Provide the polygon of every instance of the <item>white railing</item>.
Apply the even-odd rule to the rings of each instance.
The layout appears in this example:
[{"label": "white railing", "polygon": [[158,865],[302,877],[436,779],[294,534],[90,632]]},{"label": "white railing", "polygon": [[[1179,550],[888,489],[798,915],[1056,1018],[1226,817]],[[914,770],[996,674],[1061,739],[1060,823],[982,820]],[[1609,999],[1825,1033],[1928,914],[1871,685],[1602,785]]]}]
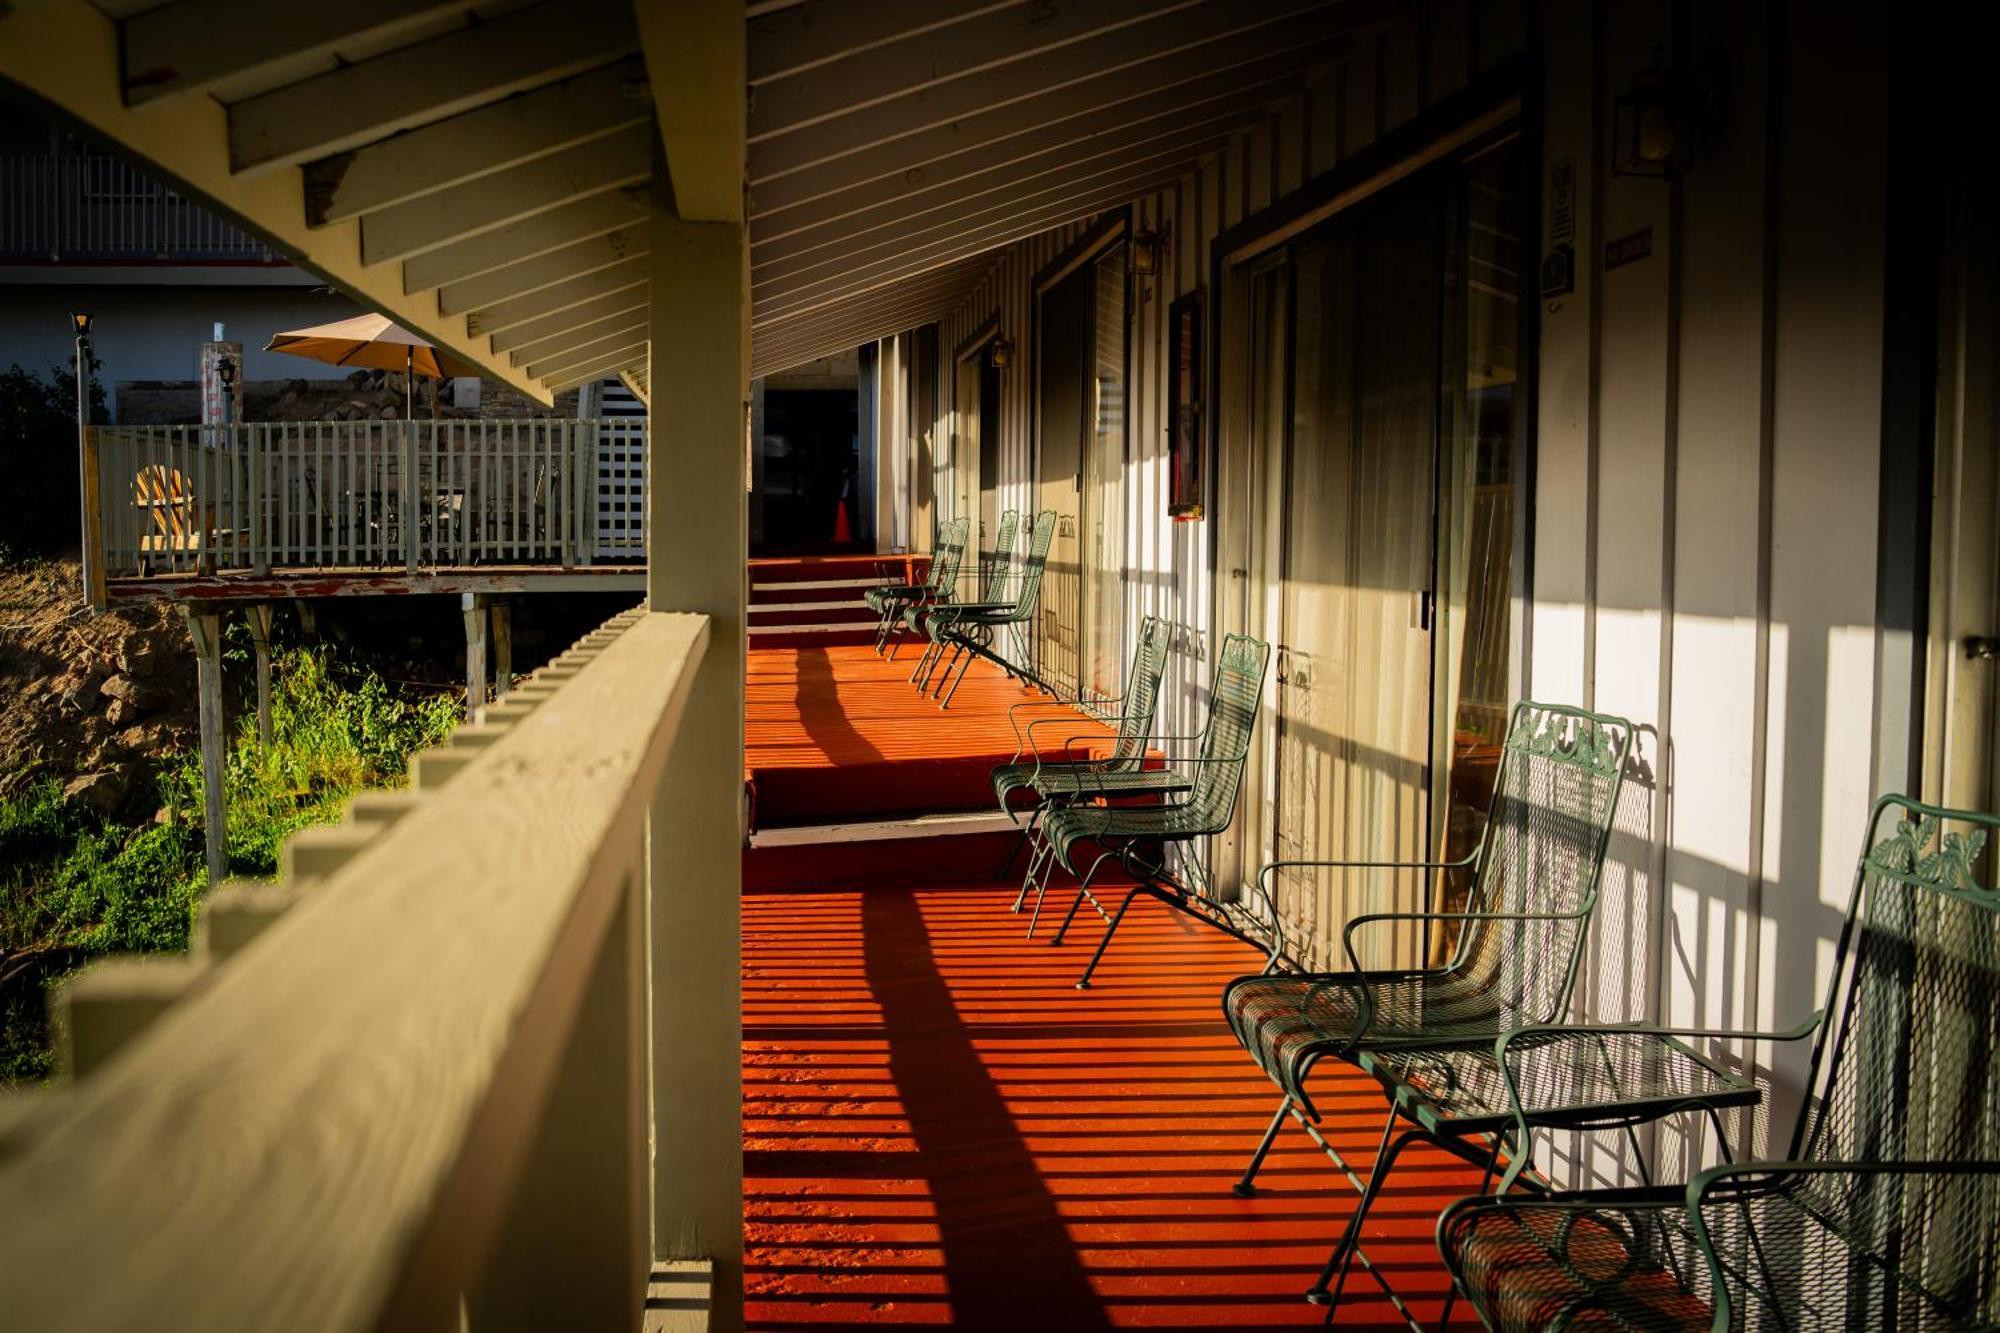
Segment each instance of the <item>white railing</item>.
[{"label": "white railing", "polygon": [[[630,479],[620,470],[615,494],[607,494],[600,454],[643,459],[647,425],[643,418],[374,421],[246,423],[229,426],[104,426],[90,433],[97,531],[87,535],[108,578],[244,570],[458,567],[480,565],[589,565],[595,560],[644,557],[643,506],[632,504]],[[608,504],[625,507],[615,525],[605,521]]]},{"label": "white railing", "polygon": [[279,262],[283,257],[249,235],[116,158],[90,154],[0,154],[0,256],[47,261],[148,258],[161,260]]},{"label": "white railing", "polygon": [[189,958],[110,960],[85,972],[60,996],[69,1082],[0,1117],[0,1325],[45,1333],[180,1329],[226,1332],[639,1327],[648,1274],[647,819],[709,631],[705,616],[634,611],[613,619],[413,766],[414,790],[360,797],[340,826],[299,833],[285,847],[279,884],[226,885],[209,895]]}]

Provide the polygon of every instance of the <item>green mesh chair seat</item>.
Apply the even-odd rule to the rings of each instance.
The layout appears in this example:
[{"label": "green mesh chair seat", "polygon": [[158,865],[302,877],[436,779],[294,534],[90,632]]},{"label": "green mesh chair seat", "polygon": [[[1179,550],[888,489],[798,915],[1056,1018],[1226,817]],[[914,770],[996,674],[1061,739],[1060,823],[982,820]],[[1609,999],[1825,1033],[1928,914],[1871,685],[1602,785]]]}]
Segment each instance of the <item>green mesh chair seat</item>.
[{"label": "green mesh chair seat", "polygon": [[1011,763],[996,767],[993,772],[994,789],[1004,809],[1011,809],[1010,798],[1019,791],[1032,791],[1044,798],[1122,797],[1155,794],[1164,795],[1184,793],[1192,787],[1192,779],[1183,772],[1167,768],[1108,770],[1104,766],[1110,760],[1082,760],[1041,763]]},{"label": "green mesh chair seat", "polygon": [[1456,1283],[1492,1329],[1988,1330],[2000,1323],[2000,1000],[2000,891],[1976,878],[1986,838],[2000,817],[1939,809],[1891,796],[1878,802],[1871,816],[1799,1111],[1783,1159],[1714,1166],[1680,1188],[1463,1199],[1440,1217],[1437,1242]]},{"label": "green mesh chair seat", "polygon": [[1351,978],[1279,975],[1239,978],[1225,991],[1224,1010],[1235,1036],[1288,1095],[1312,1113],[1312,1104],[1303,1084],[1314,1063],[1331,1050],[1355,1050],[1364,1037],[1370,1045],[1397,1043],[1431,1044],[1485,1038],[1489,1057],[1493,1035],[1505,1026],[1501,1009],[1489,989],[1470,976],[1448,973],[1376,973]]},{"label": "green mesh chair seat", "polygon": [[[1565,1012],[1582,953],[1630,747],[1631,724],[1621,718],[1524,700],[1513,709],[1480,846],[1468,860],[1474,876],[1465,912],[1369,913],[1346,923],[1342,937],[1352,970],[1285,977],[1255,976],[1236,979],[1224,991],[1223,1008],[1234,1035],[1288,1098],[1314,1113],[1303,1083],[1315,1062],[1329,1055],[1351,1060],[1374,1043],[1443,1044],[1497,1038],[1510,1027],[1553,1021]],[[1381,928],[1425,924],[1459,931],[1450,959],[1440,968],[1364,971],[1357,936]],[[1372,863],[1294,862],[1285,864],[1351,869]]]}]

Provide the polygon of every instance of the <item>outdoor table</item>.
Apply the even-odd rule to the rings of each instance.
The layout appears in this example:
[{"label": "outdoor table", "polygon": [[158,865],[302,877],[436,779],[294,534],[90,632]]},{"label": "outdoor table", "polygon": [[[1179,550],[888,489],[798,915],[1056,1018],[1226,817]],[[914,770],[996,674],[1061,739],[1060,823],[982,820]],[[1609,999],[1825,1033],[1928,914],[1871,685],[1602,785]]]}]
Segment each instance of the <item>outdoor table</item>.
[{"label": "outdoor table", "polygon": [[[1720,1112],[1757,1105],[1762,1096],[1758,1086],[1677,1037],[1636,1025],[1628,1027],[1549,1028],[1518,1034],[1509,1047],[1523,1114],[1531,1129],[1618,1130],[1628,1135],[1642,1179],[1652,1182],[1634,1132],[1637,1126],[1687,1112],[1707,1117],[1726,1159],[1731,1151]],[[1372,1049],[1360,1054],[1358,1064],[1382,1083],[1391,1104],[1372,1171],[1365,1186],[1316,1129],[1307,1128],[1360,1192],[1361,1199],[1307,1299],[1334,1306],[1355,1260],[1359,1258],[1399,1311],[1416,1326],[1399,1296],[1361,1248],[1361,1232],[1370,1209],[1398,1155],[1411,1141],[1426,1140],[1483,1167],[1482,1191],[1490,1184],[1505,1146],[1519,1126],[1493,1039],[1463,1045]],[[1491,1140],[1485,1152],[1476,1145],[1481,1138]]]}]

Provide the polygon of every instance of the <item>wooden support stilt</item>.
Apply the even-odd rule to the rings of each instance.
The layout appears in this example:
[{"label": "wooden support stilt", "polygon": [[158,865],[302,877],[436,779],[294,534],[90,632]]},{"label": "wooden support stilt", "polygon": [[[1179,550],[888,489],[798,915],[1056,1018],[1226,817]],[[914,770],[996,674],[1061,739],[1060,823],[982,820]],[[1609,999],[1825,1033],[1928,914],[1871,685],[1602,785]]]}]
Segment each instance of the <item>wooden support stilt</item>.
[{"label": "wooden support stilt", "polygon": [[466,640],[466,714],[469,720],[476,718],[478,710],[486,703],[486,673],[488,618],[488,599],[485,593],[463,593],[462,607]]},{"label": "wooden support stilt", "polygon": [[221,614],[199,610],[190,604],[182,608],[196,655],[200,742],[204,783],[205,840],[210,884],[219,884],[226,878],[228,862],[226,816],[223,787],[224,761],[224,722],[222,705]]},{"label": "wooden support stilt", "polygon": [[271,743],[271,695],[270,642],[274,608],[268,603],[252,603],[247,608],[247,618],[254,649],[256,682],[257,731],[260,750],[269,750]]},{"label": "wooden support stilt", "polygon": [[294,599],[294,607],[298,616],[300,629],[303,636],[308,642],[316,642],[318,638],[316,615],[313,605],[308,599]]},{"label": "wooden support stilt", "polygon": [[506,699],[511,689],[512,664],[511,657],[511,604],[506,598],[494,597],[491,603],[491,631],[494,660],[494,675],[493,694],[496,702]]}]

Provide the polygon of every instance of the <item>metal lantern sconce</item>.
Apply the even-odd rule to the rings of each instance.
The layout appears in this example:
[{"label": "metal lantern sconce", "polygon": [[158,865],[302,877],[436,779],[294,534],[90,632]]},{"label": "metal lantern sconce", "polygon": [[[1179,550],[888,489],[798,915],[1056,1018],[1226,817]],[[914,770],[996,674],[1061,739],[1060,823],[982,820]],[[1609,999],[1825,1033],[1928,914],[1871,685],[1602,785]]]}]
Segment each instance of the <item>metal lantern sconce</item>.
[{"label": "metal lantern sconce", "polygon": [[1687,135],[1685,99],[1681,83],[1664,69],[1652,68],[1637,75],[1625,92],[1613,102],[1613,176],[1661,178],[1675,177],[1686,168]]},{"label": "metal lantern sconce", "polygon": [[1162,235],[1149,229],[1136,231],[1130,238],[1129,251],[1130,272],[1136,277],[1151,278],[1158,275],[1163,247]]},{"label": "metal lantern sconce", "polygon": [[990,347],[991,364],[995,369],[1004,370],[1011,366],[1014,352],[1014,343],[1003,336],[995,338]]}]

